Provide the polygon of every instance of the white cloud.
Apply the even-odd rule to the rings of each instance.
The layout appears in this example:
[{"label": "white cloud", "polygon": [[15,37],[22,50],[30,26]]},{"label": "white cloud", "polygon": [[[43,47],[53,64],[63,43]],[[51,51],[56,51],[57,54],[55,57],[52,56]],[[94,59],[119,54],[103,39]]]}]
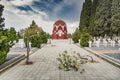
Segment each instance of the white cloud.
[{"label": "white cloud", "polygon": [[[35,7],[31,6],[32,2],[33,1],[35,1],[35,0],[14,0],[10,2],[6,1],[7,0],[2,0],[1,3],[5,6],[3,15],[5,18],[5,25],[7,28],[11,27],[15,27],[15,28],[17,31],[21,29],[26,28],[31,24],[32,20],[36,20],[35,21],[38,25],[39,26],[43,28],[43,30],[49,33],[52,33],[53,25],[55,21],[53,20],[48,20],[47,21],[48,17],[50,18],[51,16],[48,16],[48,14],[46,12],[37,10]],[[76,28],[77,26],[78,28],[79,22],[80,21],[76,21],[68,22],[70,21],[65,21],[67,25],[68,31],[68,33],[73,33]],[[60,10],[61,12],[61,10],[66,3],[67,5],[67,1],[69,2],[69,5],[73,3],[68,0],[66,0],[64,2],[64,4],[60,4],[57,6],[56,7],[53,14],[54,16],[55,14],[54,18],[55,16],[57,20],[57,14]],[[17,9],[16,6],[20,6],[23,5],[28,5],[35,11],[25,11]],[[79,3],[75,2],[77,5],[78,6],[79,6],[78,8],[78,10],[80,6],[77,4]],[[40,1],[41,0],[36,0],[36,1]],[[74,0],[70,0],[72,1],[74,2]],[[82,0],[78,0],[80,1]],[[35,13],[36,12],[38,13]]]},{"label": "white cloud", "polygon": [[11,4],[18,6],[31,4],[33,0],[13,0],[8,2],[12,3]]},{"label": "white cloud", "polygon": [[67,23],[68,33],[73,33],[75,31],[79,24],[79,21],[75,21],[77,22],[65,22]]}]

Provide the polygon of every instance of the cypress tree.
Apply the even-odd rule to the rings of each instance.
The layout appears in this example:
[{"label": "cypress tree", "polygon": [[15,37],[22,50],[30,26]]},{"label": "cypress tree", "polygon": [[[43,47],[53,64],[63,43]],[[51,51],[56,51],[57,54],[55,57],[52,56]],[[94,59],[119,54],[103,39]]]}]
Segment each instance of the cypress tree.
[{"label": "cypress tree", "polygon": [[80,21],[79,28],[81,32],[87,32],[91,34],[93,36],[104,36],[106,33],[108,36],[112,36],[111,37],[115,35],[116,36],[120,36],[120,0],[85,0],[85,2],[83,4],[83,8],[81,12]]},{"label": "cypress tree", "polygon": [[92,4],[91,13],[90,22],[88,30],[91,35],[95,36],[96,35],[95,32],[96,34],[96,29],[95,25],[94,21],[95,23],[95,18],[96,10],[99,4],[99,0],[93,0]]},{"label": "cypress tree", "polygon": [[6,20],[2,17],[2,13],[4,9],[4,6],[0,4],[0,30],[3,29],[4,25],[4,20]]},{"label": "cypress tree", "polygon": [[106,34],[110,34],[110,30],[111,22],[110,23],[111,16],[111,12],[112,0],[99,0],[99,4],[96,11],[95,21],[94,21],[97,33],[97,36],[104,36]]},{"label": "cypress tree", "polygon": [[87,30],[89,26],[91,13],[92,1],[90,0],[85,0],[84,4],[83,2],[83,7],[80,18],[80,23],[79,27],[80,31],[84,31],[85,30],[86,31]]},{"label": "cypress tree", "polygon": [[111,27],[110,28],[111,36],[115,35],[120,36],[120,0],[112,0],[112,6],[111,10],[112,14],[111,21]]}]

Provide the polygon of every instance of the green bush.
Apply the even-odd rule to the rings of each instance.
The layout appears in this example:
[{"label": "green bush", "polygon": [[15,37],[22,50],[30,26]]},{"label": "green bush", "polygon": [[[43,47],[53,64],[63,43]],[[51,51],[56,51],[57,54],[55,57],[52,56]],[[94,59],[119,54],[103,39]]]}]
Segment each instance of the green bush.
[{"label": "green bush", "polygon": [[11,29],[6,29],[2,31],[0,31],[0,64],[1,64],[5,61],[8,51],[9,53],[9,48],[13,46],[14,45],[13,41],[16,40],[17,42],[18,38],[16,34],[16,32],[14,28],[9,28]]},{"label": "green bush", "polygon": [[7,52],[5,51],[0,51],[0,64],[2,64],[5,60],[7,56]]},{"label": "green bush", "polygon": [[[41,46],[41,44],[46,43],[47,43],[47,38],[48,38],[46,33],[44,32],[41,33],[32,35],[34,36],[30,38],[31,46],[34,47],[40,48]],[[28,39],[24,38],[25,45],[27,43],[26,40]]]},{"label": "green bush", "polygon": [[48,35],[44,32],[42,32],[41,35],[40,35],[43,43],[47,43],[48,37]]},{"label": "green bush", "polygon": [[90,45],[89,44],[88,42],[93,40],[92,39],[91,35],[90,35],[87,33],[83,33],[81,36],[80,41],[81,39],[80,44],[82,47],[86,47]]},{"label": "green bush", "polygon": [[75,31],[72,35],[72,40],[75,42],[73,43],[78,43],[81,36],[81,33],[79,29],[77,27]]},{"label": "green bush", "polygon": [[13,41],[16,40],[18,40],[15,29],[13,28],[7,29],[3,28],[5,27],[4,24],[4,20],[6,20],[2,17],[3,9],[4,11],[4,6],[0,4],[0,64],[1,64],[5,61],[8,51],[9,53],[9,48],[13,46],[14,45]]},{"label": "green bush", "polygon": [[73,39],[74,43],[78,43],[80,38],[80,34],[76,33],[75,32],[72,36],[72,41]]},{"label": "green bush", "polygon": [[36,47],[40,48],[42,43],[47,43],[47,34],[45,32],[41,32],[43,33],[38,34],[31,39],[32,47]]},{"label": "green bush", "polygon": [[40,35],[36,35],[38,36],[34,36],[31,40],[31,44],[32,42],[31,46],[34,47],[40,48],[42,43],[43,43],[42,39]]}]

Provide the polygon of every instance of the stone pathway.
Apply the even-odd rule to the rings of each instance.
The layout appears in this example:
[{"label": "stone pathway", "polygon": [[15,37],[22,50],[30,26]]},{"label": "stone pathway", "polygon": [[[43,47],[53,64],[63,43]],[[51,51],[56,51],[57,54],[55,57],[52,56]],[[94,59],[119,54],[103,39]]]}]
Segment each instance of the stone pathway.
[{"label": "stone pathway", "polygon": [[[0,74],[0,80],[119,80],[120,78],[120,69],[112,65],[107,62],[103,61],[103,60],[98,58],[92,54],[77,46],[73,44],[69,44],[69,41],[67,40],[52,40],[52,44],[49,44],[45,46],[41,49],[40,49],[30,56],[30,60],[34,62],[32,65],[24,65],[25,60],[22,61],[18,64],[6,71],[2,74]],[[79,71],[65,71],[59,70],[57,65],[56,58],[57,57],[59,53],[61,53],[66,50],[69,52],[75,51],[80,53],[82,55],[89,55],[93,56],[94,59],[98,61],[98,63],[88,63],[80,66],[80,67]],[[81,75],[80,71],[83,69],[85,69],[85,70]]]}]

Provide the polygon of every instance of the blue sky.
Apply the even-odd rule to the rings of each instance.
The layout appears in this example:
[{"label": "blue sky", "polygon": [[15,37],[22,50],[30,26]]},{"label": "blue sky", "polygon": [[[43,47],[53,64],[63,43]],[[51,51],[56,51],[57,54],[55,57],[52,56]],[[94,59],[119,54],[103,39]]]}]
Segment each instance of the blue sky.
[{"label": "blue sky", "polygon": [[5,21],[6,27],[15,27],[15,28],[17,31],[23,28],[25,28],[29,26],[31,24],[32,20],[36,20],[35,21],[38,25],[38,26],[43,28],[43,30],[49,33],[53,32],[52,31],[53,25],[55,21],[60,19],[66,22],[68,30],[68,33],[72,33],[79,24],[79,20],[82,7],[82,5],[84,1],[85,0],[2,0],[1,2],[5,7],[5,9],[3,15],[5,17]]}]

